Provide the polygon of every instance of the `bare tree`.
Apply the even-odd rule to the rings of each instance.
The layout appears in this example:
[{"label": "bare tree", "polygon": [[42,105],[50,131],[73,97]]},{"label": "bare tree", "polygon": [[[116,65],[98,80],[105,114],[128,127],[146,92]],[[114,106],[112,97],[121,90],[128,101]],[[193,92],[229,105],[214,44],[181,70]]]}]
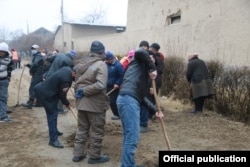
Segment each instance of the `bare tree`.
[{"label": "bare tree", "polygon": [[99,0],[97,2],[96,0],[94,4],[93,5],[92,10],[88,11],[86,16],[81,19],[80,21],[84,23],[101,24],[105,23],[106,19],[106,9],[104,3]]},{"label": "bare tree", "polygon": [[8,29],[4,27],[0,27],[0,41],[4,41],[9,40],[10,36],[10,33]]}]

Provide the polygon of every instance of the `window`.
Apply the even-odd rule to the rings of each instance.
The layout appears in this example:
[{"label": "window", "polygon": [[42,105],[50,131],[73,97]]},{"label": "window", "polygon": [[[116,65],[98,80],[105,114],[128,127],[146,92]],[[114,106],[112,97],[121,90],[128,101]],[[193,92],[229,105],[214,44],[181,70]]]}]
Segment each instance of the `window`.
[{"label": "window", "polygon": [[182,22],[181,21],[181,16],[179,15],[175,16],[171,16],[171,24],[174,24]]},{"label": "window", "polygon": [[167,16],[166,20],[166,24],[168,25],[173,24],[181,23],[181,10],[179,9],[176,13],[170,14],[172,15]]}]

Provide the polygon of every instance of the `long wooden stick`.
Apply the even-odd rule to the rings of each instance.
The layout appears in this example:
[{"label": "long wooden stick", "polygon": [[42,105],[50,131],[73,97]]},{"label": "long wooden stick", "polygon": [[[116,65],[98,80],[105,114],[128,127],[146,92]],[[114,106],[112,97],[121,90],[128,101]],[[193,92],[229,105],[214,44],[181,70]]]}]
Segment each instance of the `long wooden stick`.
[{"label": "long wooden stick", "polygon": [[70,108],[70,112],[71,110],[72,114],[74,117],[77,123],[77,121],[78,121],[75,110],[71,107]]},{"label": "long wooden stick", "polygon": [[22,72],[20,76],[18,88],[17,101],[16,107],[17,106],[19,105],[19,101],[20,89],[22,77],[25,69],[25,64],[22,71]]},{"label": "long wooden stick", "polygon": [[[166,144],[169,150],[171,150],[171,146],[168,138],[165,126],[163,118],[160,118],[162,130],[164,134],[164,139],[165,137]],[[156,87],[155,80],[152,80],[153,90],[154,96],[156,103],[158,111],[161,111],[160,104],[159,99],[158,101],[158,97],[156,93]]]},{"label": "long wooden stick", "polygon": [[107,93],[106,94],[107,96],[115,90],[117,89],[114,88]]}]

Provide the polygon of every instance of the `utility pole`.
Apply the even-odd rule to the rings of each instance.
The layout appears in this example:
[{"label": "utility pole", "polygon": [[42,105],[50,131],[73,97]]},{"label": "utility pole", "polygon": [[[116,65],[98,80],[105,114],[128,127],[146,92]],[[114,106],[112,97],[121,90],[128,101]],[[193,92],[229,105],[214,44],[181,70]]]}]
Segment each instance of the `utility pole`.
[{"label": "utility pole", "polygon": [[27,35],[29,35],[29,24],[27,19]]},{"label": "utility pole", "polygon": [[66,51],[65,50],[65,49],[64,42],[65,44],[64,39],[64,17],[63,4],[63,0],[61,0],[61,24],[62,38],[62,52]]}]

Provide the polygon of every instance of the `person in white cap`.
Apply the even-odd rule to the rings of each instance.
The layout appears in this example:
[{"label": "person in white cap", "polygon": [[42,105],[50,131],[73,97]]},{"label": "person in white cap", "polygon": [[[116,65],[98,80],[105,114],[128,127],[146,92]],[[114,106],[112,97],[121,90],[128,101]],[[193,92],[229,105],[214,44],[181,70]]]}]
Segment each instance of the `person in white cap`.
[{"label": "person in white cap", "polygon": [[[44,68],[44,56],[42,56],[40,51],[39,50],[39,46],[35,44],[31,46],[31,51],[33,58],[31,64],[26,64],[25,67],[26,65],[29,69],[30,75],[32,76],[30,85],[29,90],[29,99],[26,104],[23,104],[21,105],[29,109],[32,109],[33,104],[36,98],[35,95],[34,90],[34,86],[40,82],[44,81],[43,80]],[[35,107],[41,107],[41,105],[39,101],[36,101]]]},{"label": "person in white cap", "polygon": [[1,42],[0,45],[0,122],[9,122],[13,121],[8,117],[7,112],[7,108],[8,92],[8,88],[11,76],[12,68],[13,68],[12,66],[11,53],[10,55],[8,44],[4,42]]}]

